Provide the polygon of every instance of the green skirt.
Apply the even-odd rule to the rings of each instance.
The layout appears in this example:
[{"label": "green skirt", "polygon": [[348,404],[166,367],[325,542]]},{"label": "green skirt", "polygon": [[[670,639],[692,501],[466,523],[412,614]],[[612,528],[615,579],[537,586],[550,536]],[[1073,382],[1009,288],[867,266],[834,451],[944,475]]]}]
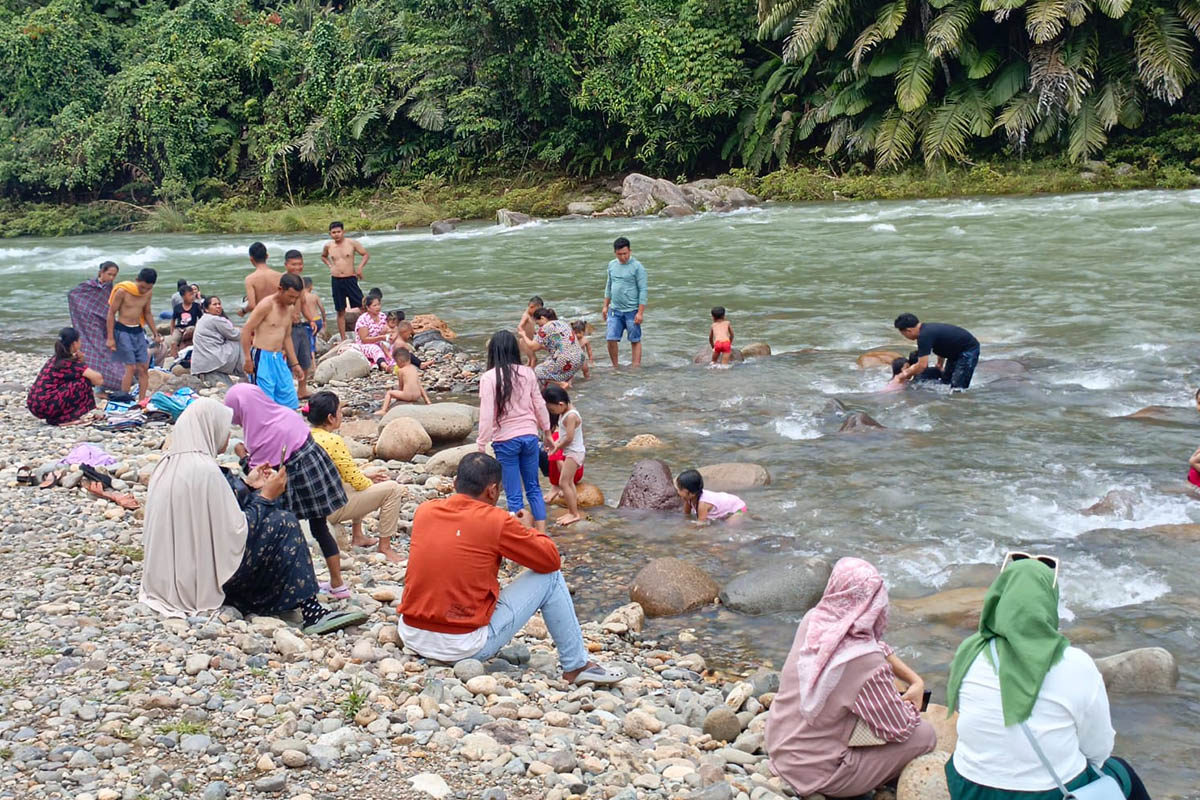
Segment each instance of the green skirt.
[{"label": "green skirt", "polygon": [[[951,800],[1062,800],[1063,795],[1059,789],[1055,788],[1044,791],[1024,791],[1008,790],[981,785],[973,782],[959,775],[954,767],[953,756],[945,764],[945,772]],[[1132,790],[1132,783],[1124,766],[1116,760],[1111,758],[1103,764],[1102,772],[1117,780],[1125,796],[1129,797]],[[1098,779],[1100,775],[1089,765],[1084,771],[1066,784],[1067,788],[1071,790],[1080,788]]]}]

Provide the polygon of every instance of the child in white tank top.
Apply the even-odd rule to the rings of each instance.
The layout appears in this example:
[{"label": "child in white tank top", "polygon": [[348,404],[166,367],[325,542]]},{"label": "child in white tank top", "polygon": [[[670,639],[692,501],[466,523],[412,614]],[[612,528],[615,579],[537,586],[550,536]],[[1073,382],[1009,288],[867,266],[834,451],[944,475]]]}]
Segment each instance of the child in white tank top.
[{"label": "child in white tank top", "polygon": [[543,398],[550,413],[552,430],[557,424],[558,437],[556,442],[547,444],[551,455],[560,450],[564,457],[559,478],[558,488],[568,511],[555,521],[561,525],[569,525],[582,519],[578,506],[578,496],[574,480],[577,469],[583,465],[586,454],[582,429],[583,425],[581,416],[571,403],[568,393],[559,386],[552,384],[543,390]]}]

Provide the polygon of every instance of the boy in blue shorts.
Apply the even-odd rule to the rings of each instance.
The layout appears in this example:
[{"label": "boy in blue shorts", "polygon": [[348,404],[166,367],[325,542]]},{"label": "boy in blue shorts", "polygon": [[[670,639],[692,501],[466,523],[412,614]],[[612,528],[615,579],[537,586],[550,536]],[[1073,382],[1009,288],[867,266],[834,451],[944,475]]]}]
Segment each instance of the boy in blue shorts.
[{"label": "boy in blue shorts", "polygon": [[246,372],[252,382],[259,386],[274,402],[295,410],[299,405],[297,391],[292,379],[300,380],[304,375],[296,354],[291,333],[294,306],[299,301],[303,287],[302,279],[297,274],[287,273],[279,278],[278,290],[256,306],[242,330],[241,338]]},{"label": "boy in blue shorts", "polygon": [[642,354],[641,337],[641,326],[647,301],[647,286],[645,269],[637,259],[632,257],[630,242],[626,237],[620,237],[613,242],[615,258],[609,262],[602,317],[606,322],[607,349],[614,369],[618,366],[618,344],[626,332],[631,346],[633,367],[640,366]]}]

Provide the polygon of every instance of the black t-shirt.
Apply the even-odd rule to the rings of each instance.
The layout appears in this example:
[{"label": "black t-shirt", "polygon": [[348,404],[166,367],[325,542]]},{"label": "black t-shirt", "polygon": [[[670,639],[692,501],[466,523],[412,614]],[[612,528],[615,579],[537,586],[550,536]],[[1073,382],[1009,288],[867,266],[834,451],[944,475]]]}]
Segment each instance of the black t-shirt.
[{"label": "black t-shirt", "polygon": [[176,329],[191,327],[195,325],[202,314],[202,309],[198,303],[193,302],[191,306],[185,309],[182,304],[175,304],[172,317]]},{"label": "black t-shirt", "polygon": [[940,323],[922,323],[917,341],[917,358],[927,356],[931,353],[942,358],[956,358],[966,351],[979,347],[979,342],[971,333],[961,327]]}]

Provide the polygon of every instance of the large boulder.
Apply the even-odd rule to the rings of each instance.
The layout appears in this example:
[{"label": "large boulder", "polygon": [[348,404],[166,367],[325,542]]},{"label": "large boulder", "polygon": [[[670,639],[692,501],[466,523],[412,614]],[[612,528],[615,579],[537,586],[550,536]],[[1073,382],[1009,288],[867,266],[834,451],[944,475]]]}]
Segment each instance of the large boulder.
[{"label": "large boulder", "polygon": [[740,347],[742,355],[746,358],[755,357],[763,357],[772,355],[772,351],[770,345],[764,342],[754,342]]},{"label": "large boulder", "polygon": [[478,408],[464,404],[451,402],[442,402],[429,405],[413,404],[398,405],[390,409],[380,424],[385,425],[396,419],[405,417],[417,420],[424,428],[434,443],[453,443],[462,442],[473,430],[478,418]]},{"label": "large boulder", "polygon": [[857,364],[860,368],[881,367],[889,367],[894,359],[899,358],[904,358],[903,354],[890,350],[873,350],[860,355],[857,359]]},{"label": "large boulder", "polygon": [[443,235],[455,231],[457,223],[462,220],[456,218],[451,218],[432,222],[430,228],[433,235]]},{"label": "large boulder", "polygon": [[1092,505],[1080,511],[1081,516],[1109,516],[1131,521],[1134,517],[1134,509],[1137,500],[1136,496],[1132,491],[1125,489],[1114,489],[1105,494],[1102,498]]},{"label": "large boulder", "polygon": [[623,198],[635,195],[647,194],[659,204],[666,206],[679,206],[691,208],[691,204],[682,189],[670,180],[664,179],[655,179],[639,173],[630,173],[624,180],[622,186],[622,194]]},{"label": "large boulder", "polygon": [[497,224],[507,227],[514,227],[532,222],[534,218],[529,215],[524,213],[502,208],[497,211]]},{"label": "large boulder", "polygon": [[368,376],[372,370],[372,366],[362,354],[355,350],[346,350],[340,354],[322,361],[317,366],[313,380],[317,385],[325,385],[335,380],[340,381],[347,381]]},{"label": "large boulder", "polygon": [[885,427],[868,414],[864,412],[854,412],[846,416],[839,429],[839,432],[863,432],[881,429]]},{"label": "large boulder", "polygon": [[719,587],[705,571],[694,565],[676,558],[659,558],[653,560],[638,573],[630,587],[629,596],[632,601],[640,604],[647,615],[652,617],[678,615],[712,603],[718,595]]},{"label": "large boulder", "polygon": [[951,800],[945,772],[945,764],[949,761],[951,753],[940,750],[919,757],[910,762],[901,773],[896,790],[896,800]]},{"label": "large boulder", "polygon": [[730,581],[720,593],[721,603],[734,611],[754,615],[782,612],[805,612],[815,606],[822,596],[831,573],[831,566],[826,560],[816,557],[803,557],[785,560],[743,574]]},{"label": "large boulder", "polygon": [[456,333],[443,321],[436,314],[417,314],[409,320],[414,332],[414,343],[416,340],[416,335],[428,330],[437,330],[446,341],[454,341],[457,337]]},{"label": "large boulder", "polygon": [[921,713],[922,719],[930,724],[934,729],[937,739],[935,750],[949,753],[953,753],[957,743],[957,729],[958,711],[948,714],[947,706],[930,703],[925,711]]},{"label": "large boulder", "polygon": [[635,464],[630,478],[624,488],[618,506],[620,508],[674,511],[681,511],[684,503],[677,493],[669,466],[665,462],[655,459],[643,459]]},{"label": "large boulder", "polygon": [[672,204],[666,206],[659,211],[659,216],[670,218],[679,218],[693,215],[696,213],[694,209],[686,205],[676,205]]},{"label": "large boulder", "polygon": [[[586,482],[581,482],[576,485],[577,497],[577,502],[580,508],[588,508],[602,506],[605,504],[605,498],[603,493],[596,485]],[[552,504],[557,506],[566,507],[565,500],[560,496],[554,500]]]},{"label": "large boulder", "polygon": [[984,598],[988,588],[980,587],[964,587],[940,592],[922,598],[890,598],[891,608],[898,613],[929,621],[941,623],[964,629],[975,629],[978,624]]},{"label": "large boulder", "polygon": [[[479,451],[477,445],[472,443],[442,450],[432,455],[425,465],[428,473],[434,475],[450,477],[455,477],[460,460],[468,454]],[[495,455],[489,444],[487,451],[488,455]]]},{"label": "large boulder", "polygon": [[721,202],[722,208],[714,208],[710,210],[728,210],[759,205],[759,198],[739,187],[724,185],[715,185],[711,190]]},{"label": "large boulder", "polygon": [[1104,658],[1096,659],[1096,664],[1100,671],[1109,692],[1124,693],[1170,693],[1175,689],[1179,678],[1179,670],[1174,656],[1168,651],[1158,646],[1127,651]]},{"label": "large boulder", "polygon": [[592,214],[596,211],[596,203],[584,200],[585,201],[574,201],[567,204],[567,213],[571,215],[588,216]]},{"label": "large boulder", "polygon": [[699,468],[706,489],[721,492],[735,492],[768,485],[771,481],[770,473],[764,466],[752,463],[730,462],[703,466]]},{"label": "large boulder", "polygon": [[418,454],[427,453],[432,447],[432,442],[427,432],[417,420],[407,417],[400,417],[389,422],[381,431],[374,451],[378,458],[389,460],[408,461]]},{"label": "large boulder", "polygon": [[338,430],[338,434],[346,438],[351,438],[361,440],[376,440],[379,430],[379,420],[374,418],[354,418],[344,420]]},{"label": "large boulder", "polygon": [[[710,364],[712,361],[713,348],[707,345],[700,350],[696,354],[693,359],[693,364]],[[739,348],[732,348],[730,362],[733,363],[744,361],[744,354]]]}]

